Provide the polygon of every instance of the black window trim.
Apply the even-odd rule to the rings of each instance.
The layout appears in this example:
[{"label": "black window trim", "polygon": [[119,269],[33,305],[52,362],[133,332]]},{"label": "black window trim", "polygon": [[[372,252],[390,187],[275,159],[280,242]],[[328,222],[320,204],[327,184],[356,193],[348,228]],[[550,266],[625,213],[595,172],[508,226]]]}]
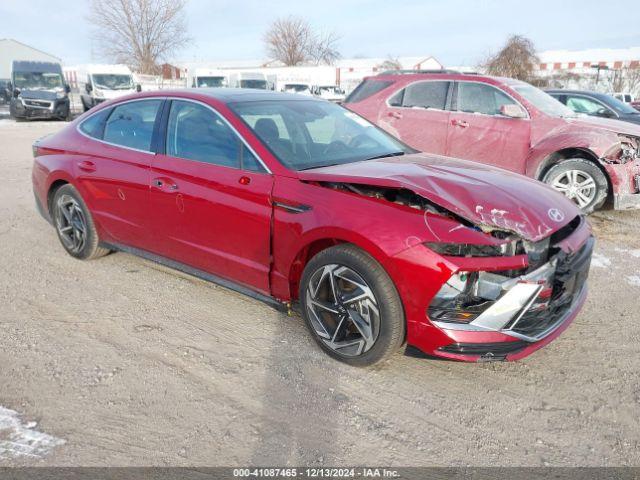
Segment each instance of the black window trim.
[{"label": "black window trim", "polygon": [[[157,129],[160,116],[159,114],[162,112],[163,106],[166,100],[166,97],[146,97],[142,98],[137,98],[113,104],[105,108],[102,108],[94,112],[93,112],[77,124],[76,129],[79,133],[87,138],[107,145],[150,155],[156,155],[156,152],[154,148],[154,138]],[[160,100],[161,102],[160,106],[156,115],[151,141],[150,150],[144,150],[135,148],[106,141],[101,138],[96,138],[87,134],[80,129],[80,126],[90,118],[108,109],[112,110],[108,114],[105,124],[115,109],[120,106],[128,103],[137,102],[148,101],[151,100]],[[104,126],[102,129],[102,136],[104,136]]]},{"label": "black window trim", "polygon": [[[272,175],[271,171],[262,159],[248,143],[232,124],[212,106],[198,100],[182,97],[166,97],[166,103],[161,116],[161,123],[159,127],[159,135],[156,146],[158,147],[157,152],[166,156],[166,144],[169,114],[171,105],[173,101],[182,101],[189,102],[203,106],[210,110],[226,124],[240,141],[240,150],[239,167],[230,167],[223,165],[178,157],[171,157],[189,161],[195,161],[217,167],[226,168],[232,168],[239,171],[260,174],[267,174]],[[245,147],[251,152],[257,160],[263,170],[247,170],[243,168],[243,161]]]},{"label": "black window trim", "polygon": [[[474,80],[455,80],[455,92],[453,96],[453,100],[450,106],[452,113],[474,115],[479,115],[497,118],[516,120],[530,120],[531,116],[527,108],[511,94],[507,91],[497,86],[490,83]],[[466,112],[458,110],[457,99],[458,101],[458,87],[460,83],[473,83],[485,85],[493,88],[497,90],[501,93],[512,99],[514,103],[521,107],[528,117],[514,119],[514,118],[498,114],[496,115],[492,115],[476,112]]]},{"label": "black window trim", "polygon": [[[453,97],[453,86],[455,81],[450,79],[432,78],[420,79],[406,84],[396,90],[386,98],[385,103],[388,108],[393,108],[414,110],[441,111],[449,111]],[[401,105],[391,105],[390,100],[402,91],[403,103],[404,101],[404,91],[411,86],[418,83],[424,83],[426,82],[445,82],[449,84],[445,101],[444,109],[435,108],[431,107],[427,108],[421,107],[409,107]]]}]

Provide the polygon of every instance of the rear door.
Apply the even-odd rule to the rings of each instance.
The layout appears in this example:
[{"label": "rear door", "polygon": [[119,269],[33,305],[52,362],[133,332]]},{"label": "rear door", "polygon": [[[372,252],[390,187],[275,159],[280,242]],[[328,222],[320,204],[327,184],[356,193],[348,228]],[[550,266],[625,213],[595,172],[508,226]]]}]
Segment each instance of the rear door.
[{"label": "rear door", "polygon": [[530,118],[511,118],[501,114],[502,105],[515,104],[519,105],[517,101],[495,86],[481,82],[461,81],[456,83],[456,89],[453,100],[447,144],[447,155],[494,165],[521,173],[525,173],[525,161],[530,148]]},{"label": "rear door", "polygon": [[116,242],[141,248],[146,248],[150,235],[149,228],[149,171],[153,157],[152,144],[156,121],[164,100],[159,98],[126,102],[109,109],[102,110],[89,117],[79,125],[79,131],[90,139],[81,156],[77,156],[75,168],[77,181],[81,190],[98,222]]},{"label": "rear door", "polygon": [[157,253],[184,264],[245,285],[265,293],[269,292],[271,204],[272,176],[222,116],[210,107],[201,103],[179,99],[167,101],[162,121],[164,142],[159,145],[159,153],[153,158],[150,180],[150,213],[154,216],[155,246]]},{"label": "rear door", "polygon": [[446,109],[450,98],[451,81],[426,80],[413,83],[393,94],[382,108],[382,114],[379,119],[380,126],[409,145],[421,151],[437,154],[442,154],[446,153],[447,133],[449,125],[450,112]]}]

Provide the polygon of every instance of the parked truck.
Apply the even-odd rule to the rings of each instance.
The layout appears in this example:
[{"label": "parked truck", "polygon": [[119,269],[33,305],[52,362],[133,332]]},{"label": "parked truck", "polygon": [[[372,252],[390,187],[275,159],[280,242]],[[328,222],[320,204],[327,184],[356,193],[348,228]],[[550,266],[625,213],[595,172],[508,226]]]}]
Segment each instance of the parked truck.
[{"label": "parked truck", "polygon": [[85,112],[100,103],[104,101],[116,98],[133,93],[141,90],[140,85],[136,84],[131,70],[125,65],[94,65],[83,65],[75,68],[82,107]]},{"label": "parked truck", "polygon": [[264,89],[264,90],[268,89],[268,84],[266,76],[262,73],[258,72],[234,72],[229,77],[229,86],[235,88],[243,88]]},{"label": "parked truck", "polygon": [[61,65],[58,63],[14,60],[11,65],[11,76],[6,88],[6,94],[9,98],[10,114],[12,118],[20,119],[47,118],[70,119],[70,113],[69,86],[65,83]]}]

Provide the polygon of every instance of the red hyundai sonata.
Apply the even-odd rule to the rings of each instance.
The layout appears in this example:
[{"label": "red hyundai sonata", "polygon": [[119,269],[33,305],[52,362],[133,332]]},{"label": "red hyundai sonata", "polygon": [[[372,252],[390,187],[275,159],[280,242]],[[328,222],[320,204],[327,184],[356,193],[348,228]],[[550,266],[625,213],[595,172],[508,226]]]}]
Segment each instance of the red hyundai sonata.
[{"label": "red hyundai sonata", "polygon": [[407,342],[430,355],[468,361],[520,359],[557,337],[576,316],[586,297],[586,281],[593,244],[590,227],[573,202],[539,182],[497,168],[440,156],[420,154],[357,115],[337,105],[309,97],[262,91],[223,89],[200,89],[145,93],[105,103],[34,145],[33,185],[39,210],[53,225],[64,248],[73,257],[90,260],[116,249],[134,253],[282,306],[298,305],[314,339],[327,354],[353,365],[369,365],[385,359]]}]

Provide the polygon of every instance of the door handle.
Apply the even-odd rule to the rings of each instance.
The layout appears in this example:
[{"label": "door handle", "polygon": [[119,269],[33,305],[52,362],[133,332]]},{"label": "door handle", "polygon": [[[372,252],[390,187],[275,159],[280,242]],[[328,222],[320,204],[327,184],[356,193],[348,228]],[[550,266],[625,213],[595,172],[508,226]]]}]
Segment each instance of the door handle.
[{"label": "door handle", "polygon": [[152,180],[152,186],[162,189],[170,191],[177,191],[179,186],[175,183],[171,182],[171,180],[164,180],[160,178],[157,178]]},{"label": "door handle", "polygon": [[78,168],[81,170],[88,172],[94,172],[96,169],[95,165],[93,162],[86,160],[78,162]]},{"label": "door handle", "polygon": [[388,116],[396,119],[400,119],[402,118],[402,114],[398,112],[393,112],[393,111],[388,113]]},{"label": "door handle", "polygon": [[470,125],[469,124],[467,121],[463,120],[454,119],[450,122],[453,126],[457,126],[462,128],[466,128]]}]

